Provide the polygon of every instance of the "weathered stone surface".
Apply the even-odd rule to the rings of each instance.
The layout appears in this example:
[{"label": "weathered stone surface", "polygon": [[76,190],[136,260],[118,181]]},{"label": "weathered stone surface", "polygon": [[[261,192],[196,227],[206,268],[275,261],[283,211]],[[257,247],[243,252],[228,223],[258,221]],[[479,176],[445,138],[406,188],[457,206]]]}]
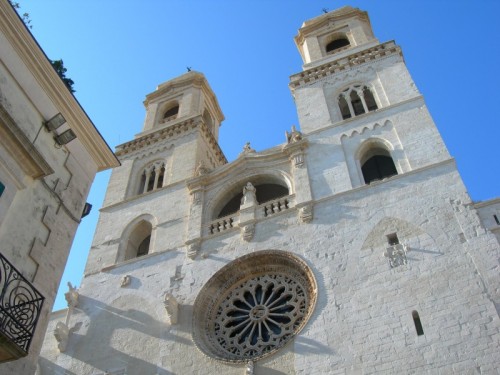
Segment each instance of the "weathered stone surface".
[{"label": "weathered stone surface", "polygon": [[[214,129],[207,135],[204,124],[181,129],[179,124],[195,122],[199,101],[192,101],[192,95],[205,95],[188,86],[193,74],[160,85],[156,92],[149,95],[144,132],[159,139],[148,144],[138,139],[120,148],[123,166],[113,172],[80,292],[79,304],[68,326],[80,327],[70,336],[64,356],[57,351],[54,336],[47,335],[41,362],[42,370],[65,369],[78,374],[114,373],[169,374],[244,374],[305,374],[467,372],[493,373],[499,362],[500,321],[495,307],[500,301],[498,271],[499,243],[491,232],[495,227],[493,215],[498,212],[498,201],[485,203],[476,211],[419,93],[406,68],[399,49],[393,42],[381,44],[374,38],[365,13],[347,7],[306,22],[296,40],[305,62],[305,71],[291,77],[302,133],[295,140],[262,152],[243,152],[233,163],[225,164],[217,158],[217,148],[211,143],[218,135]],[[200,352],[192,341],[193,326],[204,320],[207,341],[221,339],[223,348],[237,344],[224,341],[216,325],[226,324],[213,310],[217,303],[203,305],[204,300],[229,298],[236,307],[240,297],[232,272],[218,274],[218,287],[207,282],[226,264],[264,249],[291,254],[307,263],[317,283],[317,303],[302,331],[270,356],[247,354],[253,362],[225,363]],[[343,120],[337,97],[346,87],[360,82],[370,88],[378,109]],[[361,165],[380,148],[393,160],[397,174],[366,184]],[[161,159],[171,176],[161,187],[139,195],[136,188],[144,166]],[[141,219],[152,225],[148,255],[126,260],[121,256]],[[256,200],[263,184],[284,187],[289,194],[266,202],[247,203],[254,197],[239,202],[249,181],[256,190]],[[340,30],[349,30],[350,47],[329,55],[322,49],[337,36]],[[180,104],[178,119],[155,123],[174,96]],[[387,247],[406,250],[403,261],[389,262]],[[241,262],[241,277],[251,284],[255,270]],[[164,296],[175,297],[175,303],[167,303],[174,321],[165,314]],[[219,214],[233,198],[236,209],[219,218]],[[268,307],[264,302],[254,312],[254,319]],[[203,311],[216,316],[212,328]],[[211,168],[203,173],[195,172],[200,164]],[[127,287],[119,287],[124,276],[131,280]],[[52,330],[61,317],[56,315],[49,324]],[[423,335],[417,330],[416,315],[422,325]],[[194,302],[204,286],[201,302]],[[167,91],[181,81],[178,89]]]}]

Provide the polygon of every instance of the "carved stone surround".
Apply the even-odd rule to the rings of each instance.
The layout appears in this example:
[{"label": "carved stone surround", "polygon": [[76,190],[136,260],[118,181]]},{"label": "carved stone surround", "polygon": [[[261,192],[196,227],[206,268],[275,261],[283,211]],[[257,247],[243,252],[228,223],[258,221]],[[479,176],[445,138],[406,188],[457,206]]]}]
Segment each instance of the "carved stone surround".
[{"label": "carved stone surround", "polygon": [[292,337],[300,332],[309,319],[315,307],[317,296],[317,286],[313,273],[304,261],[291,253],[275,250],[253,252],[235,260],[222,268],[208,281],[198,295],[194,304],[193,327],[193,340],[200,351],[212,358],[226,362],[241,363],[248,363],[272,354],[284,346]]}]

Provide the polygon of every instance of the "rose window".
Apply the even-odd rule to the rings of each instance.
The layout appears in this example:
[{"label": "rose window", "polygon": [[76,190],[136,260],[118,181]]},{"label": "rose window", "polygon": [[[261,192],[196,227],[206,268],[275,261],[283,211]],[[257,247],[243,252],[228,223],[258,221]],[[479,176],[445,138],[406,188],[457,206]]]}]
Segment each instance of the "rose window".
[{"label": "rose window", "polygon": [[263,357],[274,352],[286,344],[288,340],[301,330],[312,312],[316,299],[316,284],[311,272],[305,263],[295,256],[282,251],[260,251],[240,258],[224,267],[211,278],[200,293],[196,301],[193,326],[193,337],[199,349],[206,354],[224,361],[241,362]]}]

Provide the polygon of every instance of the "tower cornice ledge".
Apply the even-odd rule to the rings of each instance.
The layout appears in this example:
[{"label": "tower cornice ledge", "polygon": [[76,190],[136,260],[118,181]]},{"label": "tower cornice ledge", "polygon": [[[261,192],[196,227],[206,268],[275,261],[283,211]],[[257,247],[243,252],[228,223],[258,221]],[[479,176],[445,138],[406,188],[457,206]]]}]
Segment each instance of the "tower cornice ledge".
[{"label": "tower cornice ledge", "polygon": [[379,59],[388,57],[394,55],[398,55],[402,57],[402,51],[400,47],[396,45],[394,41],[390,41],[350,55],[335,61],[332,61],[296,74],[291,76],[289,86],[292,91],[301,86],[306,84],[310,84],[331,75],[346,71],[359,65]]},{"label": "tower cornice ledge", "polygon": [[121,144],[116,147],[116,156],[121,157],[139,151],[143,148],[156,144],[164,140],[176,138],[187,133],[192,130],[199,128],[201,132],[212,148],[213,148],[218,160],[222,164],[226,164],[227,160],[217,141],[203,121],[202,116],[200,115],[167,127],[159,129],[156,131],[139,137],[131,141]]}]

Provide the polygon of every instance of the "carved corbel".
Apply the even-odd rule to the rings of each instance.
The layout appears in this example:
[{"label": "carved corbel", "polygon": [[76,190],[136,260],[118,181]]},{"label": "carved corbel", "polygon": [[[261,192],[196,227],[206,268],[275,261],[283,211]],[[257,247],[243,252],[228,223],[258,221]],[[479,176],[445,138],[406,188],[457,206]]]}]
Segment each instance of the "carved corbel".
[{"label": "carved corbel", "polygon": [[253,237],[255,232],[255,224],[250,224],[243,226],[241,234],[242,234],[242,238],[246,241],[250,241]]},{"label": "carved corbel", "polygon": [[304,223],[308,223],[312,221],[313,219],[313,208],[312,204],[307,204],[299,208],[299,217],[300,221]]},{"label": "carved corbel", "polygon": [[201,246],[201,245],[200,241],[194,241],[194,242],[187,244],[187,254],[188,258],[193,259],[195,259],[200,250]]},{"label": "carved corbel", "polygon": [[296,168],[300,168],[304,166],[304,159],[305,161],[304,152],[301,150],[291,155],[291,159],[293,160],[294,165]]}]

